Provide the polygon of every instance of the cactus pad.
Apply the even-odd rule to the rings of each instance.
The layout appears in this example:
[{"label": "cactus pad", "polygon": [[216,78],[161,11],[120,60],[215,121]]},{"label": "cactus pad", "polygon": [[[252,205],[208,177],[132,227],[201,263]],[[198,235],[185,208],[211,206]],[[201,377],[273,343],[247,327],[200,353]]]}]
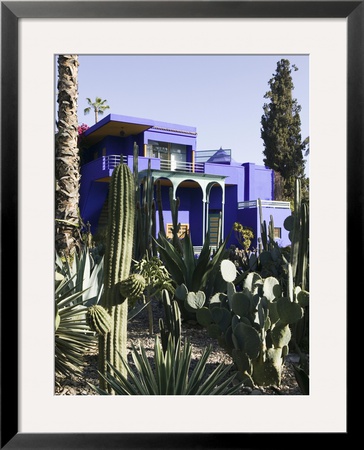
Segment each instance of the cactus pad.
[{"label": "cactus pad", "polygon": [[207,327],[211,324],[213,320],[212,315],[210,311],[207,307],[205,307],[198,309],[196,312],[196,318],[199,324],[203,326]]},{"label": "cactus pad", "polygon": [[188,290],[185,284],[179,284],[175,291],[175,295],[179,300],[183,301],[187,298]]},{"label": "cactus pad", "polygon": [[291,215],[285,219],[283,224],[284,228],[288,231],[292,231],[294,227],[294,217]]},{"label": "cactus pad", "polygon": [[191,312],[196,312],[196,311],[204,306],[206,299],[205,293],[203,291],[200,291],[196,292],[189,292],[186,299],[185,304],[187,310]]},{"label": "cactus pad", "polygon": [[308,306],[309,302],[309,292],[299,289],[301,288],[296,288],[295,292],[297,301],[302,308]]},{"label": "cactus pad", "polygon": [[238,292],[233,295],[232,300],[232,309],[234,313],[240,317],[246,317],[250,315],[251,307],[251,302],[249,296],[245,294],[242,292]]},{"label": "cactus pad", "polygon": [[225,308],[218,307],[214,307],[211,309],[211,313],[214,321],[218,325],[221,330],[221,331],[225,332],[230,325],[231,321],[231,315],[230,311]]},{"label": "cactus pad", "polygon": [[286,297],[282,297],[277,300],[277,311],[279,315],[281,321],[287,324],[291,324],[295,323],[303,317],[303,310],[301,306],[296,302],[292,302]]},{"label": "cactus pad", "polygon": [[264,280],[263,287],[263,293],[266,298],[268,301],[272,301],[276,298],[280,298],[282,294],[282,290],[278,280],[275,278],[271,276],[272,277],[268,277]]},{"label": "cactus pad", "polygon": [[258,332],[252,327],[241,322],[237,324],[233,330],[233,335],[232,337],[235,347],[243,351],[252,359],[257,358],[260,352],[261,346],[260,338]]},{"label": "cactus pad", "polygon": [[290,341],[291,337],[291,332],[289,326],[285,324],[281,323],[279,323],[272,329],[271,334],[272,341],[275,347],[278,348],[283,348],[283,347],[288,345]]},{"label": "cactus pad", "polygon": [[237,270],[235,264],[231,261],[227,259],[223,260],[220,265],[221,274],[223,278],[226,282],[233,282],[235,279],[237,274]]}]

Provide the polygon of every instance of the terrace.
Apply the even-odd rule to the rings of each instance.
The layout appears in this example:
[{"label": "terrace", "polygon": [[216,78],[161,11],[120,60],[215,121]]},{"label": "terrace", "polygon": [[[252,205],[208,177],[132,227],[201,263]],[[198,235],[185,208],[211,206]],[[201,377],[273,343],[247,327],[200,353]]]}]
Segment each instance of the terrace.
[{"label": "terrace", "polygon": [[[138,166],[139,170],[144,170],[148,168],[148,161],[151,160],[151,168],[155,170],[190,173],[198,173],[202,174],[205,173],[205,165],[204,163],[161,160],[162,159],[157,158],[138,156]],[[122,162],[128,165],[132,170],[133,166],[133,156],[107,155],[96,159],[86,164],[82,168],[83,172],[91,172],[96,175],[98,179],[102,179],[110,177],[114,169]]]}]

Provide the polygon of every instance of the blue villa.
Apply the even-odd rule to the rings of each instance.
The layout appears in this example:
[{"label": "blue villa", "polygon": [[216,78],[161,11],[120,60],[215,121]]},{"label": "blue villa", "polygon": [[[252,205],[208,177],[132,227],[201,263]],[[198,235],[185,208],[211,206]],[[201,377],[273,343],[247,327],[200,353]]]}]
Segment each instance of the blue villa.
[{"label": "blue villa", "polygon": [[208,230],[211,237],[211,244],[215,245],[231,233],[229,244],[238,244],[232,232],[234,221],[252,229],[255,237],[252,246],[256,247],[260,232],[260,223],[258,198],[261,202],[263,218],[268,223],[271,215],[273,217],[276,241],[282,246],[290,245],[288,234],[283,225],[284,220],[291,213],[289,202],[274,201],[274,172],[266,167],[250,163],[238,163],[232,159],[230,149],[209,150],[197,151],[197,128],[145,119],[111,114],[88,129],[82,136],[82,154],[80,200],[80,213],[84,223],[89,222],[93,234],[103,225],[109,182],[114,168],[123,160],[133,171],[133,150],[135,142],[139,148],[138,169],[141,180],[145,175],[150,161],[154,183],[160,179],[166,232],[168,236],[172,220],[170,209],[169,192],[172,187],[173,196],[180,199],[178,218],[181,225],[181,231],[189,231],[194,245],[201,246]]}]

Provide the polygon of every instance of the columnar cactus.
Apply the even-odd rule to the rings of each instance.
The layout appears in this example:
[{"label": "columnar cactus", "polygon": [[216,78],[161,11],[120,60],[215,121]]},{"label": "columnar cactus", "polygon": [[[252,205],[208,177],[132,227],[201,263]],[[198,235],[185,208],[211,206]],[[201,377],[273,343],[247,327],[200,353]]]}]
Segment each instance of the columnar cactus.
[{"label": "columnar cactus", "polygon": [[298,178],[295,185],[294,211],[291,215],[287,217],[284,223],[284,227],[289,231],[289,237],[291,241],[291,252],[290,259],[291,261],[295,286],[299,286],[303,289],[308,289],[308,272],[309,250],[309,214],[308,205],[301,200],[301,182]]},{"label": "columnar cactus", "polygon": [[[111,327],[110,332],[99,336],[99,371],[103,376],[109,371],[108,362],[126,376],[126,370],[119,355],[126,359],[127,353],[127,333],[128,299],[120,293],[120,284],[129,276],[132,259],[135,211],[135,197],[133,176],[128,166],[123,163],[116,167],[113,173],[110,184],[107,239],[105,253],[104,284],[104,290],[101,305],[111,317]],[[111,390],[106,384],[102,376],[100,376],[100,388]]]},{"label": "columnar cactus", "polygon": [[180,200],[178,196],[175,200],[175,198],[173,198],[173,191],[171,187],[169,190],[169,196],[170,204],[172,219],[172,242],[175,248],[183,255],[183,251],[179,235],[181,226],[180,222],[178,220],[178,215],[180,203]]},{"label": "columnar cactus", "polygon": [[[301,188],[301,181],[297,178],[295,187],[294,210],[292,214],[285,219],[284,226],[289,232],[289,237],[291,241],[290,260],[292,267],[292,271],[291,276],[293,289],[301,288],[304,292],[309,290],[309,209],[307,203],[302,201]],[[293,334],[292,343],[295,350],[300,353],[301,363],[308,367],[308,362],[302,362],[307,358],[300,352],[300,347],[305,338],[308,340],[308,307],[305,307],[305,316],[292,327]]]},{"label": "columnar cactus", "polygon": [[162,292],[162,296],[165,314],[165,319],[160,318],[159,321],[162,348],[165,355],[168,350],[168,343],[171,338],[173,339],[176,347],[181,338],[181,319],[180,310],[176,299],[171,302],[168,290],[164,289]]},{"label": "columnar cactus", "polygon": [[166,233],[164,221],[163,211],[162,198],[161,181],[159,178],[156,183],[156,202],[158,210],[159,228],[159,233],[166,237]]},{"label": "columnar cactus", "polygon": [[[148,169],[141,183],[142,187],[140,185],[139,174],[135,172],[137,170],[137,163],[134,162],[134,175],[135,185],[136,213],[135,220],[136,226],[134,240],[135,244],[134,249],[134,259],[139,259],[144,257],[147,252],[152,255],[156,255],[156,245],[155,241],[156,237],[156,203],[154,197],[154,183],[151,166],[151,161],[149,158],[148,163]],[[134,154],[134,161],[138,159],[138,147],[135,143]]]}]

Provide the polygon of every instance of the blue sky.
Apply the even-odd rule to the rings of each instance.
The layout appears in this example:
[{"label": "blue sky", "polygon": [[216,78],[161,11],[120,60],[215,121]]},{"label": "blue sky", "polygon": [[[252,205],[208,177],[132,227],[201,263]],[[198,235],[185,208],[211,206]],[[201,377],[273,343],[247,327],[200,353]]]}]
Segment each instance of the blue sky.
[{"label": "blue sky", "polygon": [[106,99],[110,108],[99,119],[110,113],[193,126],[197,128],[197,150],[206,150],[224,148],[232,150],[232,156],[236,161],[263,164],[263,142],[260,136],[260,121],[263,113],[264,97],[269,88],[268,83],[275,72],[277,63],[281,58],[285,58],[298,67],[299,71],[291,71],[294,85],[293,96],[302,108],[300,115],[302,138],[309,137],[309,55],[149,55],[79,55],[79,75],[78,121],[90,126],[94,124],[94,114],[84,115],[84,109],[88,106],[86,97],[94,101],[96,96]]}]

